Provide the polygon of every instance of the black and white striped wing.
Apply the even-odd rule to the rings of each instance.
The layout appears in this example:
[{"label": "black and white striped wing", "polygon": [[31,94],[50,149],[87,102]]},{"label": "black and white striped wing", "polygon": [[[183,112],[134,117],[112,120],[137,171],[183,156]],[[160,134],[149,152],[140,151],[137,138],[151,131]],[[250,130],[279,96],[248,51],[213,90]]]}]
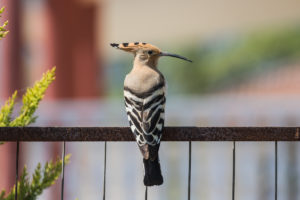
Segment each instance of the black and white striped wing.
[{"label": "black and white striped wing", "polygon": [[124,88],[125,104],[129,122],[131,129],[135,136],[138,144],[140,146],[147,144],[151,146],[154,146],[160,143],[161,135],[162,137],[162,132],[164,125],[164,119],[165,97],[165,88],[163,84],[162,86],[158,88],[152,92],[149,92],[141,94],[137,94],[127,88]]}]

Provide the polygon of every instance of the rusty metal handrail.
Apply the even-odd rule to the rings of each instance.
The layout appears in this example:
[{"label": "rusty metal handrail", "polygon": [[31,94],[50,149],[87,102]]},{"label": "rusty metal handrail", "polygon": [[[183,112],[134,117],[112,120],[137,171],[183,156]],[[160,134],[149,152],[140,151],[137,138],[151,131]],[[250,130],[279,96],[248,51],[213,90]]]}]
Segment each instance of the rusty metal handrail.
[{"label": "rusty metal handrail", "polygon": [[[166,127],[161,141],[189,141],[189,157],[188,180],[188,200],[190,199],[191,177],[191,141],[233,141],[232,158],[232,200],[235,200],[235,160],[236,154],[235,141],[275,141],[275,178],[274,182],[275,188],[275,200],[277,200],[277,184],[278,180],[277,161],[278,153],[277,141],[300,141],[299,127]],[[19,141],[99,141],[134,141],[134,137],[129,128],[127,127],[0,127],[0,141],[17,141],[16,162],[16,169],[18,169],[19,145]],[[105,200],[105,186],[106,160],[104,162],[103,199]],[[63,200],[64,188],[64,172],[62,175],[61,196],[61,200]],[[65,154],[65,142],[63,142],[63,158]],[[18,170],[16,170],[16,184],[18,179]],[[146,186],[145,199],[147,199],[147,188]],[[106,159],[106,142],[105,143],[105,156]],[[16,192],[15,200],[17,199],[17,194]]]},{"label": "rusty metal handrail", "polygon": [[[162,141],[300,141],[299,127],[166,127],[163,134]],[[134,141],[133,135],[128,127],[0,127],[0,141]]]}]

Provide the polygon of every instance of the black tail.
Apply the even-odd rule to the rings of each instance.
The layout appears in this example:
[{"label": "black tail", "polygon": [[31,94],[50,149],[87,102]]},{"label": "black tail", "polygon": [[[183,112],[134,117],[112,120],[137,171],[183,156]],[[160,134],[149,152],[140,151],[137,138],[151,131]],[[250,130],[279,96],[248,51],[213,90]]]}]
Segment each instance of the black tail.
[{"label": "black tail", "polygon": [[162,177],[160,165],[158,157],[153,161],[152,162],[149,158],[148,160],[143,159],[145,172],[144,181],[144,185],[147,186],[159,185],[163,184],[163,177]]}]

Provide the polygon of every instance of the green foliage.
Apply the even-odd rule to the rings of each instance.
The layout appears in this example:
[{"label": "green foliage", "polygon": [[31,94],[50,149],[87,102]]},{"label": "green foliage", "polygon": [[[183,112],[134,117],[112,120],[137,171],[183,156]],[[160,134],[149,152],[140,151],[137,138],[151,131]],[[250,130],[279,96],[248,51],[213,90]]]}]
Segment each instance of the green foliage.
[{"label": "green foliage", "polygon": [[180,47],[181,54],[189,58],[194,61],[192,64],[178,61],[179,60],[168,60],[168,62],[162,61],[164,66],[160,68],[164,73],[168,80],[169,84],[174,86],[169,89],[174,89],[177,94],[181,92],[197,94],[211,92],[233,86],[252,77],[263,73],[278,67],[284,67],[284,63],[291,62],[300,58],[300,27],[292,27],[278,30],[257,31],[257,32],[237,37],[229,37],[200,43],[196,46],[187,47],[185,50]]},{"label": "green foliage", "polygon": [[[26,165],[24,168],[22,174],[20,178],[20,181],[18,181],[18,199],[27,200],[33,200],[37,199],[37,196],[41,195],[43,191],[43,190],[52,185],[53,185],[60,175],[60,174],[62,170],[62,160],[58,159],[55,163],[51,161],[46,163],[42,170],[42,168],[40,163],[38,164],[32,177],[31,182],[29,179],[27,170]],[[15,186],[14,186],[10,193],[9,192],[5,198],[5,191],[3,190],[0,194],[0,200],[14,200],[15,196]],[[68,156],[65,156],[65,163],[69,163],[70,159],[70,155],[66,155]]]},{"label": "green foliage", "polygon": [[[0,39],[4,38],[8,33],[8,31],[4,28],[7,26],[8,22],[7,20],[3,25],[0,25]],[[1,16],[1,15],[4,11],[5,8],[3,6],[0,10],[0,18]]]},{"label": "green foliage", "polygon": [[[28,88],[26,92],[23,96],[23,104],[20,111],[19,116],[12,120],[12,113],[14,108],[15,102],[17,95],[17,90],[9,99],[0,110],[0,127],[9,126],[26,126],[34,122],[36,118],[34,114],[40,102],[43,98],[47,88],[55,78],[55,67],[45,73],[40,81],[36,82],[32,88]],[[62,168],[62,160],[57,160],[56,162],[52,162],[46,163],[43,169],[42,168],[40,162],[37,166],[30,182],[27,171],[26,166],[24,168],[22,174],[18,183],[18,199],[27,200],[34,200],[42,193],[44,189],[53,185],[60,175]],[[13,200],[15,197],[15,186],[5,197],[6,193],[4,190],[0,193],[0,200]],[[65,157],[65,163],[68,163],[70,155]]]},{"label": "green foliage", "polygon": [[16,90],[10,99],[9,97],[9,99],[1,109],[0,112],[0,127],[2,127],[9,126],[11,121],[11,117],[13,110],[15,102],[15,100],[17,96],[17,92]]},{"label": "green foliage", "polygon": [[1,109],[0,112],[0,127],[9,126],[13,127],[18,126],[26,126],[34,122],[36,118],[34,114],[40,102],[43,98],[47,88],[55,78],[55,67],[54,67],[50,70],[49,70],[45,73],[40,81],[36,82],[32,88],[28,88],[26,92],[23,96],[23,104],[21,108],[21,110],[19,114],[15,119],[11,120],[11,115],[14,107],[15,101],[17,95],[16,91],[12,96],[5,104]]}]

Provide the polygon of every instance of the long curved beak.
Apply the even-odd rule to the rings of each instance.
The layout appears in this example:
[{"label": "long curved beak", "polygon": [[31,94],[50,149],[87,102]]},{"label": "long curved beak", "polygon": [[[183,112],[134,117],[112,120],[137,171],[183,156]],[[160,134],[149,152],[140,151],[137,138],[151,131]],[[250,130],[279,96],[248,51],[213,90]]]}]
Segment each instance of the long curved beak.
[{"label": "long curved beak", "polygon": [[161,51],[160,56],[168,56],[177,58],[182,59],[189,62],[193,62],[192,61],[182,56],[175,54],[166,52],[162,52]]}]

